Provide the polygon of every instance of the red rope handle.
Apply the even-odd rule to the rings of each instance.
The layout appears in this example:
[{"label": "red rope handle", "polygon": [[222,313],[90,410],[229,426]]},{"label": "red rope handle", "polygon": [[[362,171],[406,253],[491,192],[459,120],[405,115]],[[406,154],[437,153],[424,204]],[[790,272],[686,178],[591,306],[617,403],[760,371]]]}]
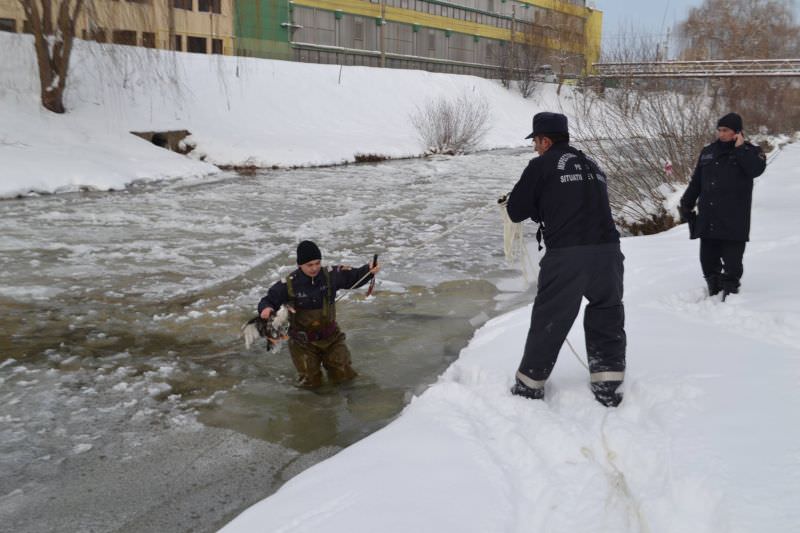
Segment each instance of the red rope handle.
[{"label": "red rope handle", "polygon": [[[374,289],[376,278],[375,274],[373,277],[370,282],[366,295],[368,297],[371,295]],[[373,262],[372,263],[371,268],[373,268],[378,265],[377,264],[377,260],[378,256],[376,253],[373,258]]]}]

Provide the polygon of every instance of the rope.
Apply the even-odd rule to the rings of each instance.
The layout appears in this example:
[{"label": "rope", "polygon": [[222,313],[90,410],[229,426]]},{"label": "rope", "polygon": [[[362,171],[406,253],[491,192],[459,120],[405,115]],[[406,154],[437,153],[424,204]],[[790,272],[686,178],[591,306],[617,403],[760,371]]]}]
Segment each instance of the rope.
[{"label": "rope", "polygon": [[580,357],[577,352],[572,345],[568,338],[567,337],[566,342],[571,351],[580,364],[589,371],[591,372],[586,362],[583,361]]},{"label": "rope", "polygon": [[[421,248],[444,237],[469,224],[474,222],[478,216],[470,216],[460,223],[429,239],[423,240],[417,245],[408,249],[410,250],[416,250]],[[478,211],[478,215],[482,216],[489,212],[496,205],[493,203],[482,208]],[[388,251],[388,255],[392,256],[392,253]]]},{"label": "rope", "polygon": [[639,525],[639,531],[642,533],[649,533],[650,529],[646,519],[642,512],[641,505],[631,492],[624,474],[616,464],[615,460],[617,455],[614,451],[610,449],[606,432],[606,423],[611,410],[606,409],[600,426],[601,440],[602,445],[606,454],[606,461],[612,471],[611,485],[615,489],[627,500],[629,511],[632,509]]},{"label": "rope", "polygon": [[[472,215],[461,222],[453,226],[433,237],[422,241],[418,244],[409,248],[404,249],[404,253],[422,248],[460,229],[468,224],[473,223],[478,218],[493,209],[494,202],[480,209],[476,215]],[[348,290],[352,289],[359,285],[369,274],[368,272],[352,285]],[[397,254],[385,249],[378,254],[390,257]],[[348,295],[342,292],[335,300],[336,303]]]},{"label": "rope", "polygon": [[[616,454],[609,446],[606,430],[606,424],[610,410],[606,409],[601,424],[600,429],[601,443],[604,449],[606,461],[611,470],[611,485],[622,495],[626,498],[633,510],[640,527],[640,532],[645,533],[649,533],[650,530],[646,520],[642,513],[641,505],[634,497],[631,493],[624,474],[616,464]],[[589,370],[588,366],[580,357],[567,337],[566,342],[569,348],[580,364]],[[584,448],[584,455],[593,459],[593,455],[589,449]]]}]

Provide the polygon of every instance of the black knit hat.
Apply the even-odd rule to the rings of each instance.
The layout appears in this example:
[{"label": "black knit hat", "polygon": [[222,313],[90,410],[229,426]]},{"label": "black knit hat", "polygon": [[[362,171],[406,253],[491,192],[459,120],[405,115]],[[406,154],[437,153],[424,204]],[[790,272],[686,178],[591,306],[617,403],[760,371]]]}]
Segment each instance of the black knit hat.
[{"label": "black knit hat", "polygon": [[321,253],[319,248],[313,241],[305,240],[300,243],[297,248],[297,264],[301,265],[312,261],[321,259]]},{"label": "black knit hat", "polygon": [[534,115],[532,122],[533,132],[525,138],[529,139],[539,135],[550,134],[568,134],[568,124],[567,117],[563,114],[548,112],[541,112]]},{"label": "black knit hat", "polygon": [[720,118],[717,124],[717,128],[722,127],[726,127],[732,130],[737,133],[743,129],[743,122],[741,116],[735,113],[730,113]]}]

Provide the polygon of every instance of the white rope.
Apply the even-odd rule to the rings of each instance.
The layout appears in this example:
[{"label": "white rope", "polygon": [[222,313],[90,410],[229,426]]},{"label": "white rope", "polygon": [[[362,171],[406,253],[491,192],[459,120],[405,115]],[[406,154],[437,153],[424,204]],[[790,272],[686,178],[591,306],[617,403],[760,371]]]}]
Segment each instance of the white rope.
[{"label": "white rope", "polygon": [[583,361],[580,357],[577,352],[572,345],[568,338],[567,337],[566,342],[572,353],[573,353],[575,357],[582,366],[591,372],[586,362]]},{"label": "white rope", "polygon": [[[460,223],[453,226],[441,233],[431,238],[422,241],[418,244],[406,250],[416,250],[428,245],[429,244],[444,237],[469,224],[474,223],[477,218],[489,212],[493,207],[494,203],[492,203],[479,210],[476,214],[470,216]],[[390,256],[391,252],[389,252]]]},{"label": "white rope", "polygon": [[[468,224],[474,223],[476,219],[493,209],[494,204],[490,204],[479,210],[476,214],[468,216],[465,220],[430,238],[422,241],[418,244],[409,248],[404,249],[403,253],[419,249],[424,247],[455,232]],[[369,271],[349,288],[352,289],[364,280],[369,275]],[[384,249],[379,255],[390,256],[394,255],[398,252],[393,253]],[[335,298],[335,303],[346,297],[348,293],[342,293]]]},{"label": "white rope", "polygon": [[617,454],[610,447],[606,431],[606,423],[611,410],[606,409],[600,427],[601,441],[606,457],[606,461],[612,471],[609,476],[612,489],[616,489],[628,503],[628,509],[629,513],[632,511],[639,525],[639,529],[640,533],[649,533],[650,529],[647,521],[642,511],[641,504],[631,492],[624,474],[616,463]]}]

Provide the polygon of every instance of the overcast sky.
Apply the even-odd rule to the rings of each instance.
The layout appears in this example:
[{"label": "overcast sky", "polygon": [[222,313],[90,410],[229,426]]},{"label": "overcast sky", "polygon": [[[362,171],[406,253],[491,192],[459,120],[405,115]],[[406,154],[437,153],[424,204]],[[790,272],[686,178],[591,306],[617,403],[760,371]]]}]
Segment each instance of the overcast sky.
[{"label": "overcast sky", "polygon": [[[613,47],[614,42],[621,31],[629,34],[644,35],[660,40],[664,38],[668,29],[674,33],[674,26],[686,19],[690,8],[700,6],[704,0],[659,0],[655,1],[633,0],[594,0],[595,6],[603,12],[603,48]],[[800,21],[800,2],[795,2],[795,19]],[[675,41],[670,44],[671,53],[675,51]]]},{"label": "overcast sky", "polygon": [[687,17],[689,9],[702,4],[702,0],[669,0],[653,1],[631,0],[595,0],[596,7],[604,12],[603,21],[603,41],[604,47],[613,46],[614,41],[621,31],[637,35],[646,35],[655,39],[664,37],[669,28],[672,32],[675,24],[682,21]]}]

